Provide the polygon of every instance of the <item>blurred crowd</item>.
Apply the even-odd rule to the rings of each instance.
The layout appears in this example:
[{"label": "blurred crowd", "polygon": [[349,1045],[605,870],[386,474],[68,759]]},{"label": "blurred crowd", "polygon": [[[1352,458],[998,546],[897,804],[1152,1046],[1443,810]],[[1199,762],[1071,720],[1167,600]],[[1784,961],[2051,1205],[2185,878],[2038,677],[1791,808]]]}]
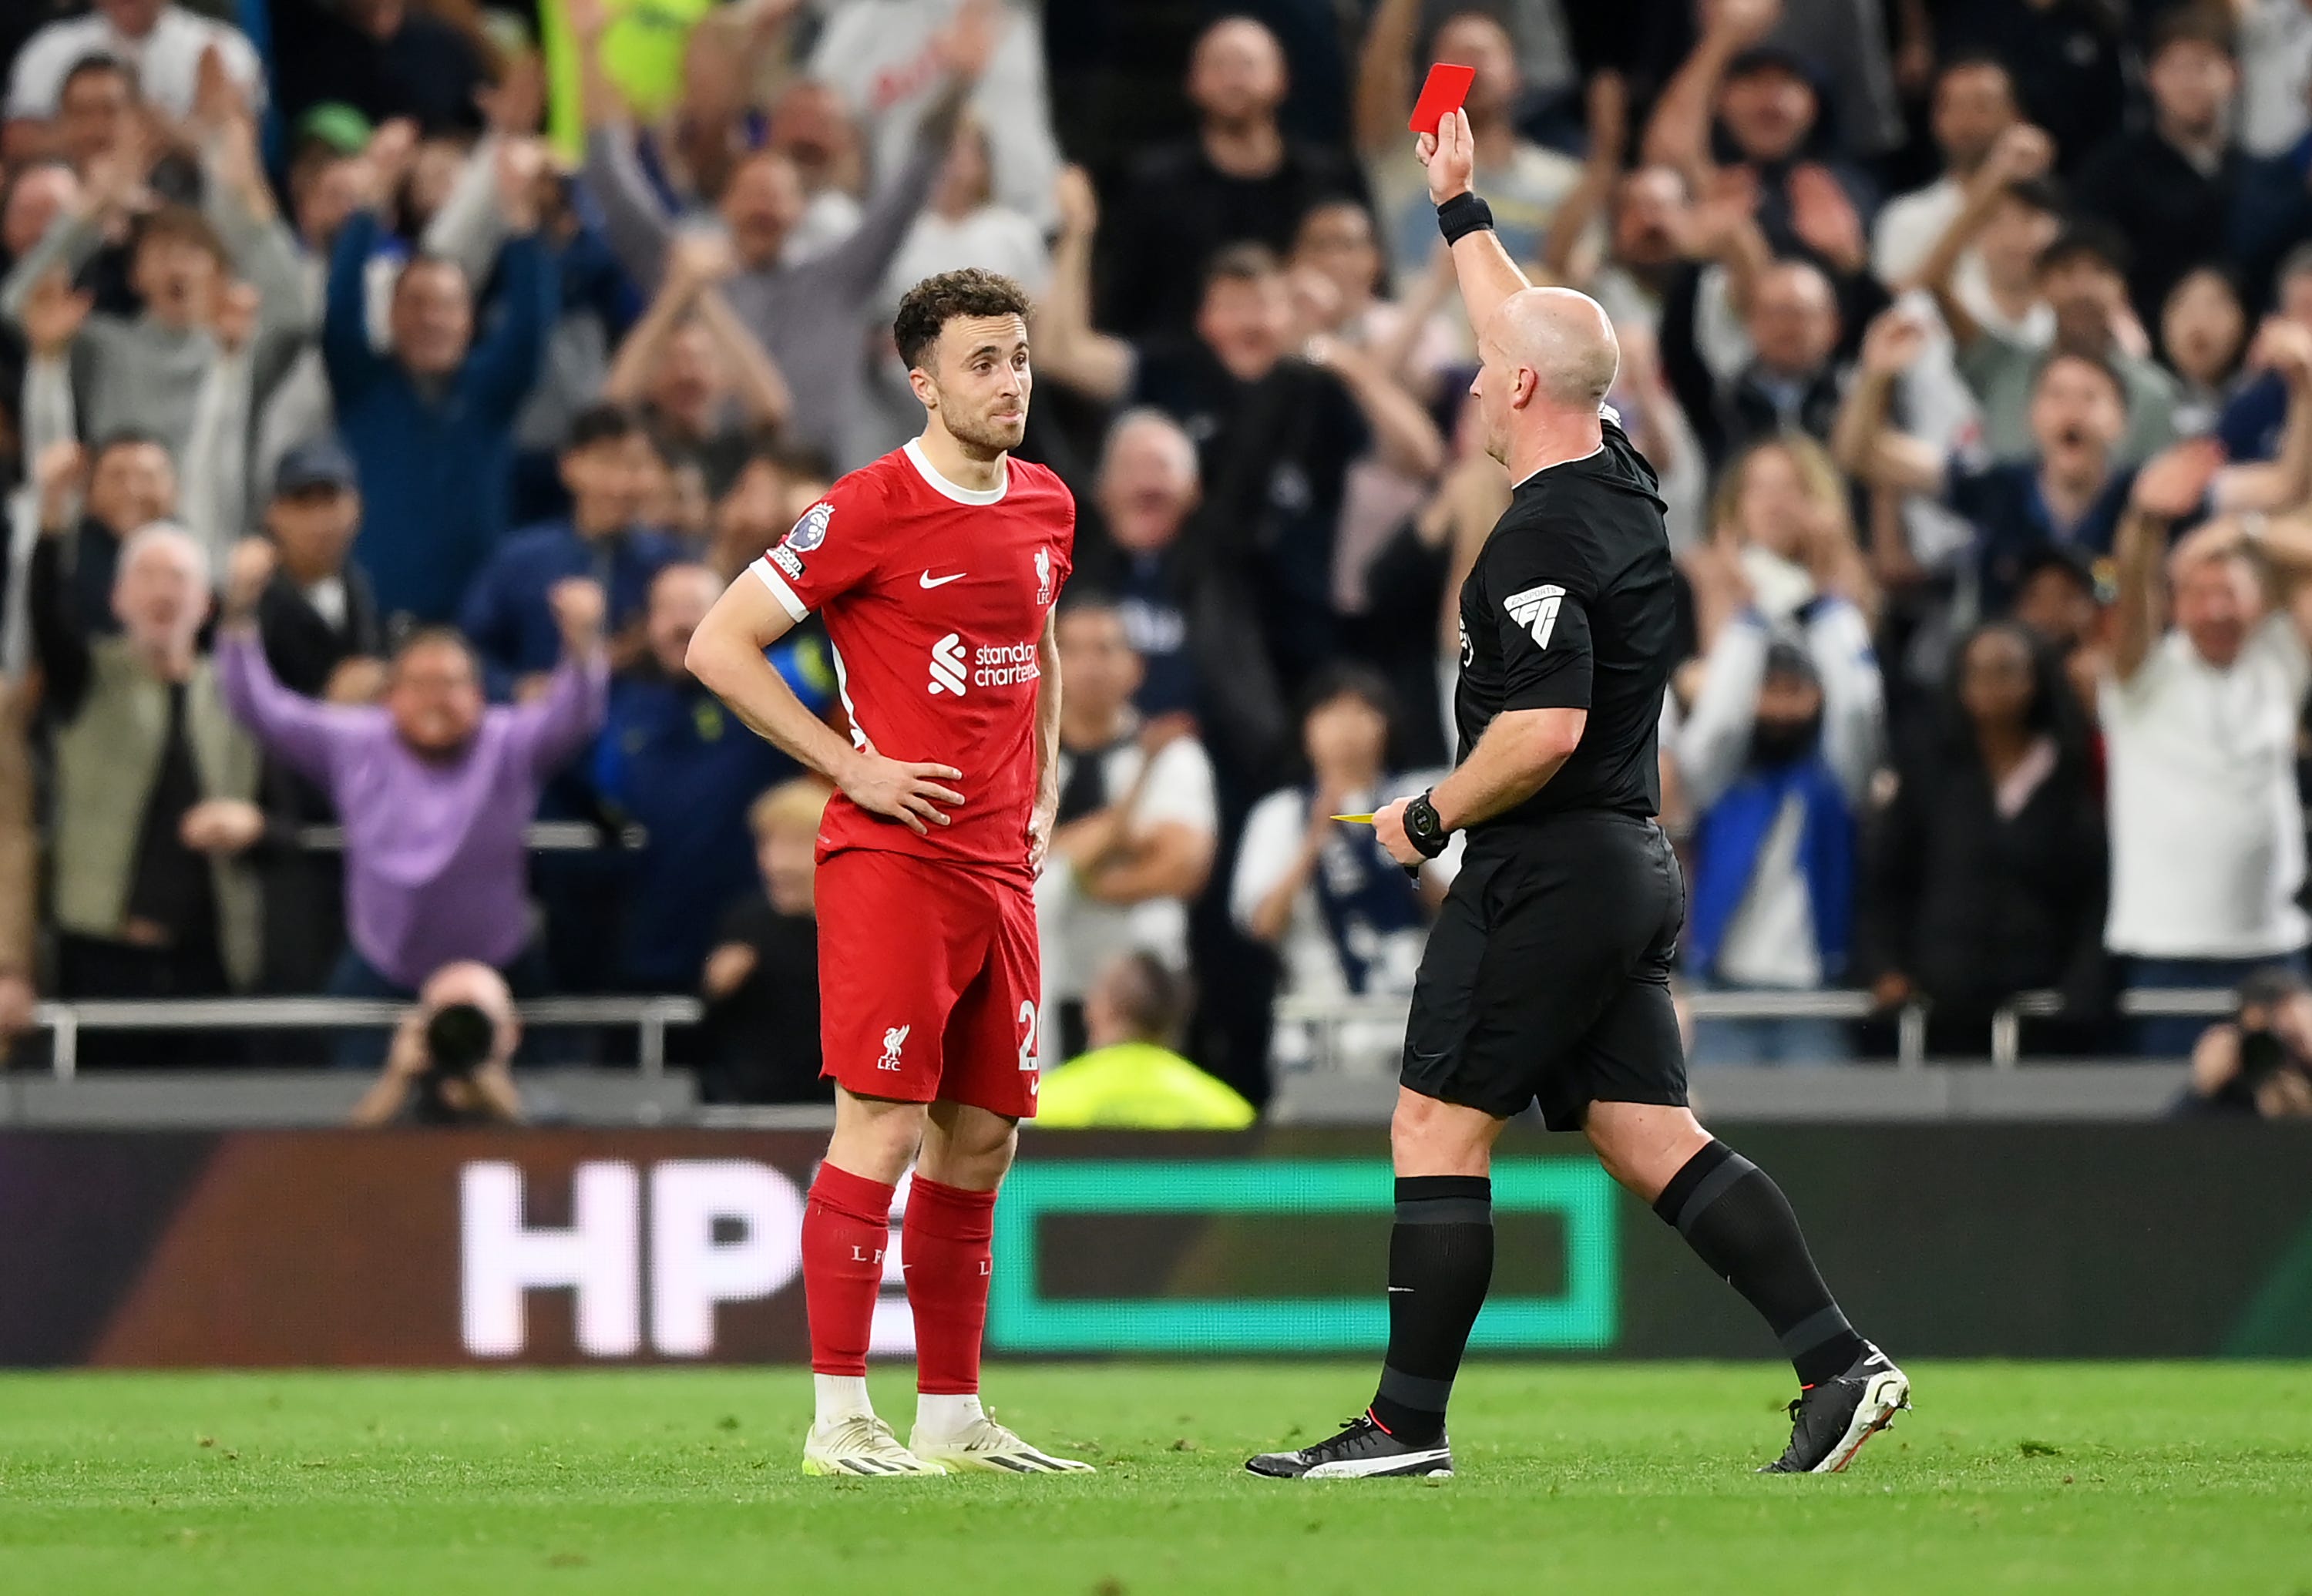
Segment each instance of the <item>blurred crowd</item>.
[{"label": "blurred crowd", "polygon": [[[1666,814],[1688,873],[1684,978],[1693,991],[1868,990],[1884,1014],[1922,1004],[1933,1051],[1980,1057],[2001,1007],[2033,992],[2027,1051],[2187,1053],[2197,1022],[2117,1018],[2124,991],[2285,983],[2306,961],[2304,728],[2312,566],[2312,0],[19,0],[0,21],[0,473],[10,527],[0,577],[0,1028],[21,1030],[37,997],[414,996],[444,970],[496,970],[511,995],[696,992],[708,1020],[679,1046],[714,1100],[817,1095],[810,841],[826,791],[741,728],[684,671],[687,639],[716,594],[848,471],[919,429],[889,319],[909,283],[964,265],[1005,271],[1037,299],[1029,455],[1059,469],[1080,500],[1077,569],[1063,613],[1062,822],[1042,883],[1047,1057],[1134,1048],[1193,1059],[1255,1102],[1315,1047],[1300,1014],[1406,990],[1451,857],[1411,881],[1338,813],[1365,811],[1448,764],[1457,585],[1511,490],[1467,425],[1473,346],[1405,124],[1428,62],[1467,64],[1479,190],[1528,275],[1595,294],[1621,335],[1614,408],[1662,473],[1688,647],[1661,725]],[[1701,1022],[1696,1063],[1820,1063],[1889,1047],[1893,1025],[1802,1016]],[[127,1034],[83,1044],[91,1063],[267,1057],[257,1040]],[[775,661],[801,693],[839,717],[836,661],[807,627]],[[327,1045],[371,1066],[409,1049],[351,1033]],[[1385,1057],[1388,1040],[1332,1027],[1329,1046]]]}]

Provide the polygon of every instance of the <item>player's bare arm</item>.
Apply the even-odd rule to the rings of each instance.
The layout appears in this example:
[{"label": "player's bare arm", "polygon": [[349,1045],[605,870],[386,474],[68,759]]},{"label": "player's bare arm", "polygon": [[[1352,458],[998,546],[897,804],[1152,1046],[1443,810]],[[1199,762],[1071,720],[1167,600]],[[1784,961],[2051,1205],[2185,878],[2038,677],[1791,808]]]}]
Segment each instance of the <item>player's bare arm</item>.
[{"label": "player's bare arm", "polygon": [[687,667],[757,733],[837,785],[854,803],[872,813],[900,821],[919,835],[950,822],[941,806],[960,805],[964,795],[941,783],[959,779],[961,772],[945,765],[906,762],[883,757],[871,746],[854,749],[801,703],[764,654],[792,628],[795,621],[765,584],[744,575],[727,589],[696,630],[687,654]]},{"label": "player's bare arm", "polygon": [[1035,731],[1038,781],[1029,826],[1029,864],[1039,877],[1051,845],[1059,799],[1058,778],[1062,686],[1055,612],[1047,619],[1038,646],[1038,683]]},{"label": "player's bare arm", "polygon": [[[1428,794],[1448,832],[1479,823],[1511,810],[1543,789],[1576,750],[1588,723],[1588,711],[1576,708],[1542,708],[1503,712],[1490,723],[1468,759]],[[1404,813],[1411,797],[1396,800],[1375,814],[1374,825],[1383,845],[1400,864],[1416,867],[1427,859],[1406,837]]]}]

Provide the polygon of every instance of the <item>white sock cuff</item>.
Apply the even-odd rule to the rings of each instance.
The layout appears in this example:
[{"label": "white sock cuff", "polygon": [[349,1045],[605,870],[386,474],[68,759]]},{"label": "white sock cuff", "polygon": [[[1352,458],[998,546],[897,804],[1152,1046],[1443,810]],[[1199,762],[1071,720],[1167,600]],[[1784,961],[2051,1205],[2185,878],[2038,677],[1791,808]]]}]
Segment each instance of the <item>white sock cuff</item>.
[{"label": "white sock cuff", "polygon": [[822,1425],[851,1416],[871,1416],[873,1411],[866,1381],[863,1377],[841,1376],[815,1373],[816,1422]]},{"label": "white sock cuff", "polygon": [[985,1417],[978,1394],[944,1394],[919,1393],[916,1425],[918,1429],[931,1435],[950,1436],[959,1434]]}]

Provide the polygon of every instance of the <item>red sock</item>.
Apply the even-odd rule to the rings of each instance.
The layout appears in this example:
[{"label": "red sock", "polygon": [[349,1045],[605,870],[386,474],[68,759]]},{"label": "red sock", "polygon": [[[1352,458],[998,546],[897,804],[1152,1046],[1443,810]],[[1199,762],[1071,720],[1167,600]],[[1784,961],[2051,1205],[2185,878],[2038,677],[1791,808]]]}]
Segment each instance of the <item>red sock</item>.
[{"label": "red sock", "polygon": [[810,1191],[801,1230],[801,1255],[813,1371],[821,1374],[864,1377],[875,1303],[881,1283],[893,1188],[823,1162]]},{"label": "red sock", "polygon": [[933,1395],[962,1395],[977,1393],[982,1342],[989,1293],[994,1192],[965,1190],[917,1176],[913,1179],[903,1223],[902,1244],[907,1289],[916,1331],[919,1392]]}]

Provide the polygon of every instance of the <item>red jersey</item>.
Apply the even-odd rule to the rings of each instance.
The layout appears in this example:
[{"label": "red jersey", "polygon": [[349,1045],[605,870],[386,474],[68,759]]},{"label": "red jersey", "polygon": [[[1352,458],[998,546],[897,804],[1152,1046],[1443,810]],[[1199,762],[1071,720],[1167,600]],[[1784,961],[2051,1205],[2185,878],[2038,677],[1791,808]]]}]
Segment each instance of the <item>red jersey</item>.
[{"label": "red jersey", "polygon": [[1038,777],[1035,723],[1040,672],[1037,654],[1052,607],[1073,566],[1074,499],[1055,474],[1041,466],[1011,458],[1003,487],[982,493],[959,487],[939,475],[915,441],[838,481],[752,569],[796,619],[822,611],[854,741],[896,760],[947,764],[963,774],[947,784],[965,794],[948,824],[919,837],[902,822],[868,813],[839,794],[828,803],[818,841],[821,858],[847,848],[878,849],[1027,872],[1029,819]]}]

